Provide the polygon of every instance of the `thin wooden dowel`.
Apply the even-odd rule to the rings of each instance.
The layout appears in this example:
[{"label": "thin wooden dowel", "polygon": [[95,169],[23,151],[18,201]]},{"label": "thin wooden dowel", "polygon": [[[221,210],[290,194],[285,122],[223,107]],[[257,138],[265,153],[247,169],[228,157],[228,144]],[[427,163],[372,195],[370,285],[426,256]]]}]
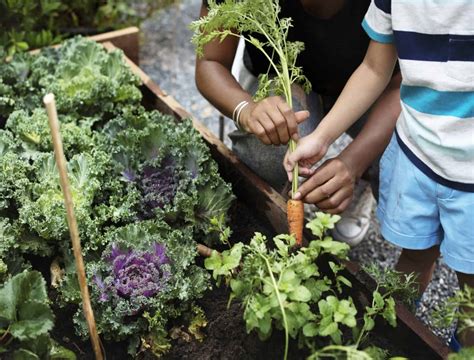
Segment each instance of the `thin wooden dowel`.
[{"label": "thin wooden dowel", "polygon": [[198,244],[197,247],[197,251],[200,256],[207,258],[211,256],[212,254],[213,249],[210,248],[202,244]]},{"label": "thin wooden dowel", "polygon": [[74,211],[74,207],[67,172],[66,160],[64,154],[55,102],[54,95],[50,93],[44,96],[43,101],[45,105],[48,116],[50,129],[51,131],[56,162],[60,178],[60,182],[64,198],[70,235],[75,259],[76,268],[81,294],[84,313],[88,326],[94,353],[97,360],[103,360],[103,356],[90,299],[81,248],[78,227]]}]

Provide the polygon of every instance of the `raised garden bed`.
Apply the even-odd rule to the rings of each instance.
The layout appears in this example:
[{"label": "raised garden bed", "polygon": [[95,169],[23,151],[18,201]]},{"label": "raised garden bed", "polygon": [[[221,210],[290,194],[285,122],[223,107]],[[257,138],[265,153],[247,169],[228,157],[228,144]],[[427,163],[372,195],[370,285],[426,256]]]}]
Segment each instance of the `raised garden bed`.
[{"label": "raised garden bed", "polygon": [[[139,75],[143,83],[142,92],[147,107],[157,109],[165,113],[172,114],[178,119],[192,118],[194,127],[199,131],[209,147],[214,159],[218,162],[220,174],[224,179],[232,184],[234,193],[240,201],[254,211],[260,219],[264,219],[269,225],[274,234],[283,233],[287,231],[285,199],[241,162],[226,146],[197,119],[180,106],[172,97],[161,90],[157,84],[136,65],[129,60],[129,64],[134,72]],[[398,327],[394,329],[383,324],[379,324],[378,332],[385,335],[386,342],[393,342],[394,349],[399,349],[411,359],[435,359],[446,358],[449,350],[444,343],[425,326],[402,304],[396,304]],[[354,292],[359,293],[353,298],[369,298],[374,285],[373,280],[354,262],[346,261],[347,270],[346,275],[354,285]],[[106,48],[113,49],[113,44],[103,43]],[[213,358],[207,356],[208,352],[202,351],[202,358]],[[310,238],[309,233],[305,233],[306,238]]]},{"label": "raised garden bed", "polygon": [[[284,199],[243,164],[223,143],[195,118],[185,110],[170,96],[165,93],[137,66],[131,60],[126,59],[132,70],[142,80],[143,105],[149,109],[157,109],[163,113],[172,115],[179,121],[185,118],[191,118],[194,126],[206,142],[214,159],[219,164],[219,172],[224,180],[232,184],[234,193],[238,199],[230,211],[231,218],[230,225],[234,232],[231,241],[247,241],[256,230],[265,233],[270,237],[287,231],[286,218],[286,204]],[[194,340],[188,341],[178,333],[166,358],[173,359],[241,359],[280,358],[283,348],[283,334],[276,331],[267,342],[260,342],[254,334],[246,334],[242,316],[242,311],[236,302],[227,310],[228,291],[220,289],[208,291],[198,303],[205,310],[209,325],[203,330],[205,337],[201,343]],[[445,358],[449,352],[446,346],[425,327],[403,306],[398,304],[397,309],[398,327],[394,329],[381,322],[377,324],[373,342],[378,345],[394,350],[394,354],[404,355],[412,359],[434,359]],[[70,312],[58,313],[56,329],[53,334],[57,340],[76,352],[79,359],[90,359],[92,355],[89,344],[74,337]],[[344,274],[353,284],[351,295],[357,303],[364,305],[370,298],[373,284],[368,276],[355,264],[346,262],[347,269]],[[119,344],[104,344],[108,359],[126,359],[126,345]],[[302,352],[292,342],[289,357],[296,359],[303,358],[306,354]],[[327,266],[328,258],[321,258],[320,268],[324,270]],[[114,50],[114,45],[110,42],[104,42],[104,46],[109,50]],[[138,358],[146,358],[150,355],[143,353]]]}]

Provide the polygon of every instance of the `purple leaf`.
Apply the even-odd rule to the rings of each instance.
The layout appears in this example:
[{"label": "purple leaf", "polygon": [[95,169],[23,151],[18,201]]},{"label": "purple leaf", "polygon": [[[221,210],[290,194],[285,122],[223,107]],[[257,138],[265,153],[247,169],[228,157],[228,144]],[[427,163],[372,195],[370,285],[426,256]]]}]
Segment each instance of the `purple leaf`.
[{"label": "purple leaf", "polygon": [[112,266],[113,284],[119,296],[127,298],[132,298],[138,296],[142,296],[149,297],[153,296],[163,289],[171,275],[168,270],[163,269],[163,264],[169,264],[169,259],[166,255],[166,249],[162,244],[154,243],[150,251],[140,251],[134,250],[122,251],[113,243],[112,250],[109,260]]}]

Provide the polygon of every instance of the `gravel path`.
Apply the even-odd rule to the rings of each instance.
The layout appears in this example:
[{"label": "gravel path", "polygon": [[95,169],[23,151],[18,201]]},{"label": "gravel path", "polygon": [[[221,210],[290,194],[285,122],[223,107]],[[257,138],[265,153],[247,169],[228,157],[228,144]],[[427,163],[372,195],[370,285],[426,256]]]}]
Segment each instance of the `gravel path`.
[{"label": "gravel path", "polygon": [[[145,72],[167,92],[177,99],[185,108],[196,116],[215,133],[218,134],[218,119],[219,113],[198,93],[194,80],[194,64],[195,58],[193,46],[190,42],[191,33],[187,25],[198,16],[201,0],[182,0],[157,14],[142,25],[142,43],[140,55],[140,65]],[[365,240],[357,247],[352,250],[350,255],[352,259],[364,264],[378,263],[381,268],[393,267],[399,254],[400,250],[391,245],[381,237],[377,220],[373,216],[370,229]],[[441,302],[458,288],[455,273],[448,268],[439,260],[432,282],[423,297],[422,302],[417,311],[417,316],[430,326],[429,314],[437,303]],[[445,339],[450,338],[451,328],[434,331]],[[233,124],[227,120],[225,130],[227,134],[233,129]],[[228,138],[225,143],[229,145]]]}]

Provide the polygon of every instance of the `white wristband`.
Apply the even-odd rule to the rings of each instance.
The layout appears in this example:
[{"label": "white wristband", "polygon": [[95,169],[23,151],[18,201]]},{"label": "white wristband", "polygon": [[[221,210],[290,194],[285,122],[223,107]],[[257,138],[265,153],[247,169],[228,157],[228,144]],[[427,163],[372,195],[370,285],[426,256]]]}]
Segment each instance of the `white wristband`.
[{"label": "white wristband", "polygon": [[232,119],[236,125],[239,130],[242,130],[240,123],[240,114],[243,108],[247,106],[249,104],[248,101],[244,101],[246,100],[242,101],[234,108],[232,115]]},{"label": "white wristband", "polygon": [[241,125],[240,122],[240,115],[242,111],[248,104],[250,103],[246,102],[238,109],[236,116],[235,122],[238,129],[243,131],[244,130]]}]

